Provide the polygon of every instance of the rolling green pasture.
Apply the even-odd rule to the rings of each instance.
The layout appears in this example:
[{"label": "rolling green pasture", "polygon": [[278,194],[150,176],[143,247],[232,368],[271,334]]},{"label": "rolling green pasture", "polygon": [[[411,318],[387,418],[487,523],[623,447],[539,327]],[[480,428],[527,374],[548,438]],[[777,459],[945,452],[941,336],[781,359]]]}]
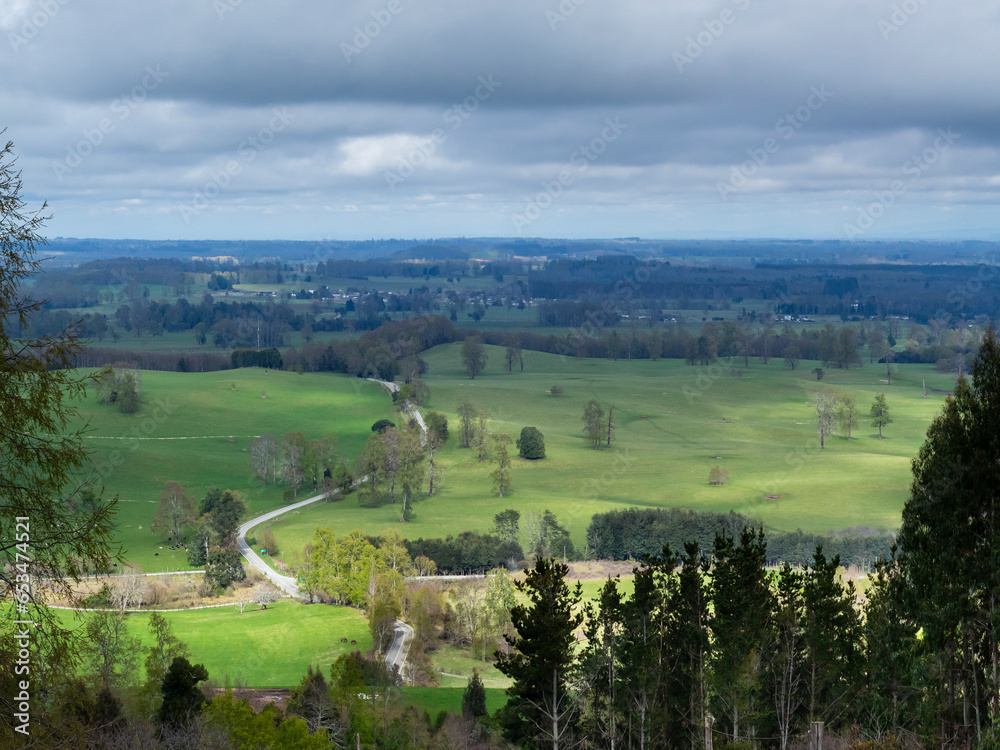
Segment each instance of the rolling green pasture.
[{"label": "rolling green pasture", "polygon": [[[174,634],[189,647],[192,663],[204,663],[211,680],[221,684],[239,679],[248,687],[292,687],[299,684],[309,665],[319,665],[326,675],[335,658],[354,650],[367,651],[373,647],[365,616],[352,608],[318,604],[307,605],[284,598],[265,611],[253,607],[241,614],[236,606],[162,613],[172,625]],[[144,648],[153,644],[148,631],[148,614],[134,613],[127,616],[131,632],[142,639]],[[62,619],[69,625],[82,623],[67,611]],[[339,642],[342,637],[358,641],[354,646]]]},{"label": "rolling green pasture", "polygon": [[[390,396],[378,385],[347,376],[328,374],[304,374],[251,368],[210,373],[170,373],[147,371],[143,373],[143,406],[136,415],[122,415],[112,406],[100,405],[92,395],[80,404],[80,416],[89,421],[91,430],[86,441],[94,450],[93,462],[109,496],[118,493],[118,541],[124,546],[127,558],[149,572],[189,568],[184,550],[174,551],[149,529],[165,481],[178,480],[194,498],[201,498],[211,485],[240,491],[253,516],[280,506],[285,487],[265,486],[250,473],[247,448],[253,437],[269,431],[279,436],[291,431],[301,431],[308,439],[328,434],[338,437],[342,454],[352,459],[362,448],[376,419],[393,416]],[[308,497],[312,490],[304,490],[300,497]]]},{"label": "rolling green pasture", "polygon": [[465,687],[474,670],[478,672],[487,688],[497,688],[504,689],[511,684],[511,680],[496,668],[496,662],[491,660],[485,662],[481,659],[474,657],[470,649],[448,645],[444,645],[439,649],[429,652],[429,657],[435,669],[443,671],[439,676],[441,687]]},{"label": "rolling green pasture", "polygon": [[[953,383],[950,376],[923,365],[899,365],[891,386],[886,386],[884,366],[870,365],[849,370],[828,370],[820,383],[811,372],[816,362],[804,362],[791,372],[776,358],[768,366],[753,362],[742,378],[731,377],[730,370],[743,370],[735,360],[712,368],[690,367],[677,360],[643,361],[576,359],[525,351],[525,372],[504,373],[502,349],[488,347],[490,361],[483,375],[469,381],[460,361],[460,344],[442,346],[423,354],[430,367],[425,379],[433,392],[429,408],[447,413],[452,434],[443,453],[446,472],[438,495],[417,504],[412,522],[400,524],[398,507],[361,508],[355,495],[338,502],[311,507],[273,528],[283,549],[303,547],[317,526],[377,533],[391,526],[408,538],[444,536],[470,529],[489,531],[494,513],[512,507],[524,513],[552,509],[582,549],[588,524],[593,513],[629,507],[683,507],[720,512],[733,510],[762,519],[769,528],[823,533],[861,524],[883,529],[897,528],[910,481],[910,463]],[[514,460],[512,492],[501,499],[493,493],[489,463],[477,463],[473,452],[458,447],[456,407],[462,397],[489,410],[491,431],[509,433],[515,440],[524,425],[535,425],[545,434],[547,458],[536,462]],[[853,394],[864,416],[878,391],[885,391],[895,419],[881,442],[865,417],[849,442],[840,436],[829,439],[821,452],[810,397],[825,387]],[[591,397],[615,406],[616,436],[611,450],[593,451],[581,433],[583,407]],[[717,464],[731,472],[729,486],[708,486],[708,470]],[[565,387],[562,398],[547,395],[554,383]],[[929,395],[922,398],[921,381],[926,377]]]}]

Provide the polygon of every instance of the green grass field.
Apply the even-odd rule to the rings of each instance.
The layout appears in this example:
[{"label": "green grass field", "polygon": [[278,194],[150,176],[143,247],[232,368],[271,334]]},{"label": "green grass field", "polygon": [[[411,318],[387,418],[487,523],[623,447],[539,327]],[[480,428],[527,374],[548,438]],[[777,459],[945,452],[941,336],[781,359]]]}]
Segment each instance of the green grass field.
[{"label": "green grass field", "polygon": [[478,671],[486,687],[504,689],[512,683],[508,677],[497,670],[494,661],[486,661],[473,657],[469,649],[447,645],[429,653],[434,668],[444,672],[439,676],[441,687],[464,687],[474,670]]},{"label": "green grass field", "polygon": [[[299,684],[309,665],[319,665],[326,675],[335,658],[354,650],[367,651],[373,646],[364,614],[351,608],[319,604],[307,605],[284,598],[263,611],[256,608],[248,609],[241,615],[237,606],[163,613],[172,625],[174,634],[189,647],[192,663],[204,663],[211,679],[221,685],[228,679],[232,682],[240,679],[247,687],[292,687]],[[133,612],[128,618],[131,632],[142,639],[145,648],[153,643],[148,631],[148,615]],[[79,627],[80,621],[72,613],[64,612],[63,621]],[[339,642],[342,637],[358,641],[354,646]]]},{"label": "green grass field", "polygon": [[342,453],[352,460],[362,448],[376,419],[394,416],[390,397],[379,385],[343,375],[293,373],[252,368],[203,374],[143,372],[144,405],[136,415],[122,415],[114,407],[98,404],[93,394],[80,405],[81,418],[89,420],[91,430],[86,441],[94,449],[93,462],[109,495],[118,494],[118,540],[125,547],[127,559],[149,572],[189,568],[183,549],[174,551],[149,529],[165,481],[174,480],[184,485],[190,495],[200,499],[212,485],[240,491],[253,516],[282,505],[284,487],[265,486],[251,474],[246,450],[253,437],[269,431],[278,436],[297,430],[312,439],[328,434],[338,437]]},{"label": "green grass field", "polygon": [[[356,495],[297,511],[273,524],[284,551],[301,549],[318,525],[377,533],[391,527],[411,538],[455,534],[468,529],[489,530],[494,513],[511,506],[524,513],[552,509],[582,549],[591,515],[614,508],[679,506],[716,511],[736,510],[762,519],[772,529],[823,532],[861,524],[895,529],[909,488],[911,461],[952,385],[952,377],[922,365],[900,365],[890,387],[880,366],[831,371],[817,384],[809,362],[790,372],[777,360],[766,366],[754,362],[739,380],[729,370],[742,370],[736,362],[710,369],[688,366],[676,360],[643,361],[573,359],[525,351],[526,372],[503,373],[501,349],[489,348],[491,360],[483,374],[470,382],[460,364],[458,344],[426,352],[432,407],[449,415],[452,435],[443,453],[446,472],[438,495],[417,504],[412,522],[400,524],[398,507],[362,508]],[[281,505],[284,488],[265,487],[251,475],[245,450],[255,434],[301,431],[308,437],[336,434],[344,454],[352,459],[363,445],[376,418],[395,419],[389,396],[376,385],[345,376],[246,369],[203,374],[144,372],[143,410],[127,417],[91,398],[82,403],[81,415],[90,421],[94,461],[109,493],[119,493],[119,537],[128,558],[150,572],[188,567],[182,550],[172,550],[148,529],[165,480],[177,480],[199,499],[212,484],[241,491],[253,516]],[[501,500],[493,493],[489,466],[458,446],[456,405],[463,397],[489,410],[491,431],[506,431],[515,439],[524,425],[535,425],[546,435],[547,459],[536,463],[515,459],[512,492]],[[895,420],[880,442],[865,417],[850,442],[834,436],[820,452],[810,396],[821,387],[851,392],[864,413],[876,393],[885,389]],[[615,406],[616,437],[610,450],[593,451],[580,431],[583,406],[590,397]],[[731,472],[729,486],[709,487],[708,470],[717,464]],[[561,398],[547,395],[554,383],[565,387]],[[923,399],[921,381],[926,378],[930,394]]]},{"label": "green grass field", "polygon": [[[861,524],[884,529],[897,528],[910,483],[910,463],[953,383],[950,376],[923,365],[899,365],[891,386],[886,386],[884,368],[873,364],[849,370],[828,370],[822,383],[810,372],[817,364],[805,361],[793,372],[776,359],[766,366],[754,362],[741,379],[729,376],[740,364],[721,362],[716,368],[690,367],[677,360],[592,360],[525,352],[526,372],[504,373],[501,349],[489,347],[490,362],[483,374],[469,381],[460,362],[460,344],[442,346],[423,354],[430,367],[425,379],[433,392],[429,407],[447,413],[452,434],[444,452],[446,471],[439,495],[417,504],[412,522],[399,524],[399,507],[361,508],[355,497],[302,510],[298,516],[274,526],[282,548],[302,548],[317,525],[377,533],[391,526],[410,538],[456,534],[467,529],[490,530],[494,513],[509,507],[525,513],[551,509],[570,530],[577,546],[583,548],[586,528],[593,513],[628,507],[684,507],[722,512],[732,509],[762,519],[771,529],[827,532]],[[500,500],[492,490],[489,463],[477,463],[472,452],[458,447],[456,405],[462,397],[489,410],[491,431],[509,433],[515,440],[524,425],[536,425],[545,435],[547,458],[536,462],[514,460],[512,492]],[[864,415],[852,441],[833,436],[821,452],[810,397],[824,387],[852,393]],[[615,406],[616,436],[611,450],[593,451],[582,434],[581,413],[590,397]],[[865,415],[876,393],[885,391],[895,420],[881,441]],[[708,472],[716,464],[730,471],[730,485],[709,487]],[[554,383],[566,388],[562,398],[547,395]],[[927,379],[928,398],[922,398],[921,380]]]},{"label": "green grass field", "polygon": [[[422,711],[426,710],[433,717],[442,710],[457,715],[461,714],[462,699],[466,683],[460,686],[431,688],[423,687],[401,687],[404,705],[412,705]],[[506,703],[507,698],[504,689],[486,687],[486,703],[487,709],[491,715]]]}]

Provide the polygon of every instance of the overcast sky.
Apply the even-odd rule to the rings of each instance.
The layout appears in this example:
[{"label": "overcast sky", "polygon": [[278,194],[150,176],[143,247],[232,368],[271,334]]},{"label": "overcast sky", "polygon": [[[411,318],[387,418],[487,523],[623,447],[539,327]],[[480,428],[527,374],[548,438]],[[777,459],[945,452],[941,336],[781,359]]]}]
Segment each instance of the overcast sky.
[{"label": "overcast sky", "polygon": [[466,236],[622,237],[1000,238],[1000,3],[992,1],[774,0],[306,0],[0,0],[0,125],[15,145],[28,197],[51,204],[48,236],[161,238],[282,239]]}]

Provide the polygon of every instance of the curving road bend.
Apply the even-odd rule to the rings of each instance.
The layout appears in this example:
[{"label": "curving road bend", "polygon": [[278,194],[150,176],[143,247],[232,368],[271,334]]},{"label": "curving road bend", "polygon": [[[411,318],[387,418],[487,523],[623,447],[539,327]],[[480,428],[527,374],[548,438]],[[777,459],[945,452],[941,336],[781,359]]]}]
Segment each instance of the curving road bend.
[{"label": "curving road bend", "polygon": [[[426,436],[427,430],[426,424],[422,416],[416,408],[407,401],[404,405],[407,411],[410,415],[418,424],[423,435]],[[379,380],[374,378],[367,378],[368,381],[378,383],[389,389],[390,393],[394,393],[398,391],[400,387],[398,383]]]},{"label": "curving road bend", "polygon": [[[250,564],[262,573],[277,587],[293,597],[304,598],[298,587],[296,578],[279,574],[265,563],[246,541],[246,535],[252,528],[279,516],[323,499],[340,491],[335,489],[269,512],[245,522],[239,528],[237,539],[237,549]],[[395,623],[395,633],[393,642],[386,655],[387,663],[398,667],[405,683],[408,671],[406,660],[413,635],[413,629],[398,619]],[[426,434],[426,425],[417,408],[407,402],[406,406],[408,413],[419,423],[422,433]],[[381,384],[391,392],[399,390],[398,384],[370,378],[368,380]]]},{"label": "curving road bend", "polygon": [[285,576],[278,573],[266,564],[246,542],[246,535],[251,528],[284,514],[323,499],[332,493],[325,492],[315,496],[261,515],[242,524],[239,528],[237,539],[237,547],[241,554],[257,569],[261,572],[279,588],[294,597],[303,597],[297,586],[297,578]]},{"label": "curving road bend", "polygon": [[413,628],[400,620],[396,620],[394,638],[386,654],[386,660],[387,664],[398,666],[400,675],[404,684],[409,684],[409,666],[407,660],[409,650],[414,634]]}]

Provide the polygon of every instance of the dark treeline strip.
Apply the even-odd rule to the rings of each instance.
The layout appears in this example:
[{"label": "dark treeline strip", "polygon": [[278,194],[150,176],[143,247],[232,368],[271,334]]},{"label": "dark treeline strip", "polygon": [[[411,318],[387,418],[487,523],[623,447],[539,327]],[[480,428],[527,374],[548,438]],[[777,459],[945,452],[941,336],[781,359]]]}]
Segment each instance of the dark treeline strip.
[{"label": "dark treeline strip", "polygon": [[[802,360],[820,361],[824,366],[843,368],[862,365],[862,348],[867,345],[869,361],[884,362],[884,352],[911,334],[923,336],[922,332],[904,331],[900,321],[872,322],[837,327],[829,323],[822,328],[803,328],[797,331],[789,322],[777,327],[773,321],[744,319],[740,321],[705,322],[694,332],[679,324],[670,324],[663,330],[642,326],[602,331],[596,326],[586,324],[565,335],[494,331],[459,331],[455,337],[460,340],[475,333],[487,344],[506,346],[516,341],[522,349],[576,357],[620,359],[683,359],[689,364],[709,365],[723,358],[747,367],[751,358],[767,362],[771,359],[783,359],[786,366],[795,367]],[[907,341],[908,350],[892,352],[893,361],[899,363],[934,363],[945,371],[968,370],[983,328],[937,326],[934,341],[923,343]]]},{"label": "dark treeline strip", "polygon": [[331,260],[317,263],[314,276],[320,279],[352,279],[367,280],[371,278],[386,278],[390,276],[409,278],[422,278],[426,276],[463,276],[468,265],[467,261],[449,260],[434,263],[430,265],[401,261],[381,259],[371,260]]},{"label": "dark treeline strip", "polygon": [[263,350],[249,350],[245,349],[235,350],[231,353],[231,364],[233,368],[250,367],[261,367],[269,369],[281,369],[282,365],[282,360],[280,352],[274,348]]},{"label": "dark treeline strip", "polygon": [[390,380],[400,375],[407,383],[426,371],[426,364],[416,355],[429,348],[456,340],[456,332],[450,321],[440,315],[385,323],[353,339],[309,343],[298,349],[293,348],[280,352],[274,348],[267,350],[237,350],[228,356],[214,353],[157,353],[96,347],[83,348],[75,357],[75,367],[102,367],[119,361],[140,369],[180,372],[207,372],[243,366],[283,367],[292,371],[301,366],[304,372],[337,372],[362,377],[377,377]]},{"label": "dark treeline strip", "polygon": [[74,367],[97,368],[117,363],[124,363],[135,369],[174,372],[212,372],[231,368],[230,358],[221,354],[213,353],[194,353],[179,355],[175,353],[160,353],[137,351],[127,351],[105,348],[83,348],[75,356]]},{"label": "dark treeline strip", "polygon": [[528,285],[532,297],[553,300],[592,300],[601,305],[610,296],[617,305],[636,308],[724,309],[750,299],[770,301],[777,313],[790,314],[857,315],[866,317],[896,314],[917,317],[922,323],[944,312],[966,316],[1000,313],[1000,276],[993,265],[913,265],[759,264],[753,268],[684,266],[626,256],[610,255],[591,260],[555,259],[528,272]]},{"label": "dark treeline strip", "polygon": [[499,567],[512,567],[524,558],[523,548],[516,542],[502,539],[491,535],[469,531],[460,533],[457,537],[449,536],[445,538],[407,540],[403,541],[412,560],[422,556],[435,561],[439,574],[450,574],[484,573]]},{"label": "dark treeline strip", "polygon": [[[733,512],[723,514],[685,509],[628,508],[594,515],[587,531],[588,552],[597,559],[636,560],[660,554],[665,545],[678,550],[687,542],[696,541],[702,549],[710,548],[717,535],[738,536],[743,529],[761,525],[747,516]],[[869,568],[880,558],[889,559],[895,539],[893,535],[873,530],[857,529],[844,534],[822,535],[805,533],[800,530],[789,533],[768,533],[766,559],[768,565],[786,563],[797,566],[808,565],[816,548],[821,545],[829,555],[839,555],[843,564]]]},{"label": "dark treeline strip", "polygon": [[[634,327],[621,331],[613,328],[602,335],[589,327],[566,335],[458,329],[444,317],[431,315],[395,321],[372,319],[373,328],[354,339],[314,341],[281,352],[284,368],[315,372],[338,372],[363,377],[375,376],[386,380],[400,375],[408,382],[427,369],[419,354],[430,348],[476,335],[488,344],[576,357],[623,359],[683,359],[689,364],[709,365],[723,358],[747,366],[750,358],[784,358],[784,365],[794,367],[802,360],[819,361],[830,367],[860,366],[862,346],[867,343],[869,359],[883,361],[879,352],[905,335],[899,322],[869,323],[797,331],[786,323],[780,330],[766,322],[756,325],[748,321],[707,322],[695,333],[676,323],[661,331]],[[261,344],[275,349],[283,341],[282,326],[289,330],[309,322],[294,313],[287,319],[272,314],[269,306],[256,303],[216,303],[210,306],[213,316],[224,316],[208,330],[199,322],[194,330],[205,340],[210,334],[217,344],[253,350],[259,331]],[[942,370],[968,369],[979,337],[976,329],[941,329],[932,343],[892,354],[896,363],[937,363]],[[142,368],[175,371],[202,371],[228,368],[229,358],[210,355],[154,355],[144,352],[125,352],[97,347],[80,354],[80,366],[102,366],[119,360],[144,363]],[[46,312],[54,329],[62,330],[70,321],[66,311]],[[314,322],[315,327],[344,328],[343,318]],[[88,334],[102,340],[109,333],[89,330],[90,317],[83,319]],[[268,314],[259,319],[251,315],[262,308]],[[361,327],[361,321],[351,321],[355,329]],[[191,364],[196,358],[200,362],[193,370]]]},{"label": "dark treeline strip", "polygon": [[209,274],[219,271],[235,271],[236,266],[213,261],[172,258],[131,258],[124,257],[85,262],[74,268],[48,268],[46,272],[38,276],[32,289],[32,295],[46,301],[46,308],[89,307],[116,298],[113,292],[99,290],[98,287],[118,287],[128,296],[141,296],[143,285],[162,285],[179,289],[191,284],[202,274]]},{"label": "dark treeline strip", "polygon": [[[113,314],[94,313],[82,315],[71,315],[67,310],[44,310],[33,316],[27,327],[13,326],[19,337],[41,337],[54,335],[71,323],[80,322],[84,334],[100,342],[109,337],[117,341],[123,337],[161,336],[166,332],[175,333],[192,332],[195,343],[204,344],[209,340],[218,348],[255,345],[259,335],[262,346],[283,346],[290,331],[344,331],[345,323],[341,317],[319,317],[321,309],[306,309],[268,300],[228,301],[224,300],[214,301],[210,295],[205,295],[200,303],[193,304],[183,297],[172,303],[141,298],[131,300],[119,306]],[[351,321],[352,330],[360,330],[377,327],[383,320],[376,319]]]},{"label": "dark treeline strip", "polygon": [[452,323],[442,316],[429,316],[385,323],[355,339],[309,343],[298,349],[289,349],[283,353],[285,368],[294,369],[300,365],[304,371],[345,373],[361,377],[376,377],[390,381],[399,374],[408,383],[426,370],[426,364],[418,357],[419,353],[435,346],[455,341],[458,337]]}]

